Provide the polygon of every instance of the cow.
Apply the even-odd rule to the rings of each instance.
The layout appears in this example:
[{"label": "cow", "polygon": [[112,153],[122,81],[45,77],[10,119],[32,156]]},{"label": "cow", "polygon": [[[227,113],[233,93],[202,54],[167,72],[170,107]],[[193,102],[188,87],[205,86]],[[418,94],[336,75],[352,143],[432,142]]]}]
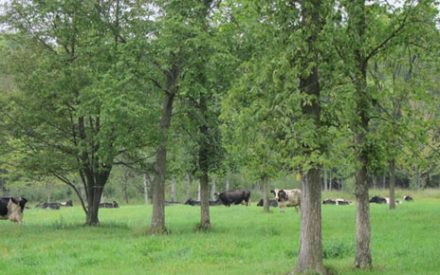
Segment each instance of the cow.
[{"label": "cow", "polygon": [[301,198],[302,194],[300,189],[274,189],[270,191],[276,197],[274,197],[276,201],[277,201],[281,211],[284,211],[285,206],[286,207],[294,207],[298,212],[298,207],[300,207],[301,203]]},{"label": "cow", "polygon": [[23,218],[23,212],[27,201],[25,198],[19,197],[16,198],[12,197],[4,197],[0,199],[0,219],[8,219],[13,222],[16,222],[21,223]]},{"label": "cow", "polygon": [[403,198],[404,201],[413,201],[413,198],[409,195],[404,195]]},{"label": "cow", "polygon": [[[386,197],[385,196],[386,203],[389,204],[390,204],[390,198]],[[397,204],[400,204],[400,201],[399,200],[395,200],[396,205]]]},{"label": "cow", "polygon": [[378,196],[372,196],[374,197],[370,198],[369,202],[371,203],[382,204],[386,204],[387,202],[386,198]]},{"label": "cow", "polygon": [[107,202],[101,203],[99,204],[99,208],[119,208],[119,206],[117,202],[115,201],[111,202]]},{"label": "cow", "polygon": [[217,197],[218,195],[218,200],[224,205],[229,207],[232,203],[237,205],[243,203],[247,206],[249,205],[250,191],[244,190],[235,190],[233,191],[225,191],[220,193],[216,193]]},{"label": "cow", "polygon": [[[192,200],[194,199],[190,198],[183,204],[188,205],[194,206],[197,205],[201,205],[201,202],[197,200]],[[216,201],[210,200],[209,199],[209,204],[210,206],[214,206],[222,204],[220,200],[214,200]]]},{"label": "cow", "polygon": [[[269,202],[269,206],[272,207],[278,207],[278,202],[276,200],[272,199],[271,199],[267,202]],[[258,207],[260,207],[264,206],[264,201],[265,200],[261,199],[260,200],[257,204]]]},{"label": "cow", "polygon": [[323,204],[340,205],[347,205],[351,204],[351,201],[346,200],[341,198],[336,198],[338,199],[327,199],[323,201]]},{"label": "cow", "polygon": [[66,200],[68,201],[60,202],[59,203],[62,208],[63,207],[73,207],[73,201],[71,200]]},{"label": "cow", "polygon": [[61,205],[60,203],[56,202],[43,202],[39,203],[36,207],[42,208],[44,209],[48,209],[59,210]]}]

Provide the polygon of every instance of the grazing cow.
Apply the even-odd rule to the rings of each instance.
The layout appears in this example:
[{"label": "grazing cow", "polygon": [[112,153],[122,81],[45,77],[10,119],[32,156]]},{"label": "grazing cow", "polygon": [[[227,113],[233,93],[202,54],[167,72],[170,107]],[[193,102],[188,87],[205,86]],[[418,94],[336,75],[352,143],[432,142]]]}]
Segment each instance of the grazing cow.
[{"label": "grazing cow", "polygon": [[99,205],[100,208],[119,208],[119,206],[117,202],[115,201],[111,202],[107,202],[101,203]]},{"label": "grazing cow", "polygon": [[278,201],[279,206],[282,212],[283,211],[285,207],[294,207],[298,212],[298,207],[300,207],[301,201],[301,190],[299,189],[275,189],[270,192],[275,195],[275,200]]},{"label": "grazing cow", "polygon": [[327,199],[323,201],[323,204],[340,205],[347,205],[351,204],[351,201],[346,200],[341,198],[336,198],[338,199]]},{"label": "grazing cow", "polygon": [[0,219],[8,219],[13,222],[16,222],[21,223],[23,218],[23,213],[27,200],[24,198],[20,197],[16,198],[10,197],[3,197],[0,201]]},{"label": "grazing cow", "polygon": [[250,195],[250,191],[244,190],[235,190],[233,191],[225,191],[220,193],[216,193],[217,197],[218,195],[218,200],[224,205],[229,207],[232,203],[237,205],[243,203],[248,207]]},{"label": "grazing cow", "polygon": [[386,204],[387,202],[386,198],[378,196],[372,196],[374,197],[370,198],[369,202],[371,203],[382,204]]},{"label": "grazing cow", "polygon": [[[276,200],[272,199],[270,199],[269,202],[269,206],[272,207],[278,207],[278,202]],[[261,207],[264,206],[264,201],[265,200],[261,199],[260,200],[257,204],[257,206]]]},{"label": "grazing cow", "polygon": [[404,201],[413,201],[413,197],[412,197],[409,195],[404,195],[403,198]]},{"label": "grazing cow", "polygon": [[44,209],[48,209],[59,210],[61,205],[59,204],[61,203],[55,202],[43,202],[39,203],[36,207],[42,208]]},{"label": "grazing cow", "polygon": [[[390,198],[386,197],[385,196],[386,203],[389,204],[390,204]],[[395,200],[396,205],[397,204],[400,204],[400,201],[399,200]]]}]

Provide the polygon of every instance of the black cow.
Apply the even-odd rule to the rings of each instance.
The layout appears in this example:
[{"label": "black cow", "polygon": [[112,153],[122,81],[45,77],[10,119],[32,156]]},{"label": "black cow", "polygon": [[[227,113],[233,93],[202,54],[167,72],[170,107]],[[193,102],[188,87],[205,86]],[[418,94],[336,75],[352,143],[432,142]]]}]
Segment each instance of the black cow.
[{"label": "black cow", "polygon": [[43,202],[39,203],[36,207],[42,208],[44,209],[48,209],[59,210],[61,205],[60,203],[56,202]]},{"label": "black cow", "polygon": [[[192,198],[189,199],[183,204],[188,205],[194,206],[196,205],[200,205],[201,203],[201,202],[197,200],[193,200]],[[209,205],[211,206],[220,205],[221,203],[220,199],[215,201],[209,200]]]},{"label": "black cow", "polygon": [[387,202],[386,198],[378,196],[372,196],[374,197],[370,198],[369,202],[371,203],[382,204],[386,204]]},{"label": "black cow", "polygon": [[243,203],[248,207],[250,195],[250,191],[244,190],[236,190],[234,191],[225,191],[220,193],[216,193],[217,197],[218,195],[218,200],[220,200],[222,204],[229,207],[232,203],[237,205]]},{"label": "black cow", "polygon": [[[277,201],[273,199],[269,199],[269,206],[272,207],[278,207],[278,203]],[[260,207],[264,206],[264,201],[265,200],[261,199],[260,200],[257,204],[258,207]]]},{"label": "black cow", "polygon": [[19,197],[13,198],[15,197],[4,197],[0,199],[0,219],[8,219],[13,222],[22,222],[23,216],[23,212],[27,201],[25,198]]},{"label": "black cow", "polygon": [[404,201],[413,201],[413,197],[412,197],[409,195],[404,195],[403,198]]},{"label": "black cow", "polygon": [[117,202],[115,201],[111,202],[107,202],[101,203],[99,205],[100,208],[119,208],[119,206]]}]

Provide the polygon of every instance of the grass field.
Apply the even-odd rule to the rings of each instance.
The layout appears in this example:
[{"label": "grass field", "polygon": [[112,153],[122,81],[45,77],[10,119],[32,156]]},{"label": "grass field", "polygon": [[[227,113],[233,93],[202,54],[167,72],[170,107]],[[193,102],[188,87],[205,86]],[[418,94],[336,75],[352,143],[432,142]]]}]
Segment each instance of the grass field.
[{"label": "grass field", "polygon": [[[27,209],[24,215],[25,222],[19,225],[0,220],[1,243],[0,248],[0,274],[241,274],[285,274],[293,269],[296,262],[299,238],[299,215],[293,208],[281,214],[279,209],[274,209],[269,215],[254,203],[250,206],[212,207],[210,211],[213,230],[204,234],[193,230],[199,221],[200,208],[182,205],[166,207],[166,225],[172,234],[161,236],[145,236],[151,215],[151,206],[135,205],[123,205],[118,209],[100,209],[101,226],[92,228],[83,226],[84,214],[80,207],[66,208],[59,210]],[[338,206],[322,205],[324,264],[336,274],[440,274],[440,191],[432,190],[417,193],[411,192],[416,201],[399,205],[395,211],[389,211],[386,205],[371,205],[373,271],[361,272],[353,269],[354,253],[355,206]],[[325,193],[322,197],[346,197],[351,195],[336,193]],[[370,195],[381,194],[371,190]]]}]

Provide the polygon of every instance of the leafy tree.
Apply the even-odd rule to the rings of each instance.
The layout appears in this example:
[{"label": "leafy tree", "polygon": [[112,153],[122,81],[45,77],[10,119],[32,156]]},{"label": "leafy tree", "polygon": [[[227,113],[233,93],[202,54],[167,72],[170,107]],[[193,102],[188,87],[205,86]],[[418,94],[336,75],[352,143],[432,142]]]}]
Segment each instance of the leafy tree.
[{"label": "leafy tree", "polygon": [[[86,224],[95,225],[99,223],[98,214],[101,196],[108,179],[116,158],[120,153],[135,149],[137,142],[149,134],[142,129],[148,129],[139,118],[148,116],[149,109],[142,94],[137,93],[143,84],[132,80],[131,61],[125,54],[125,41],[121,27],[124,17],[127,21],[130,16],[122,17],[122,1],[94,2],[88,1],[82,2],[60,1],[43,2],[39,1],[12,1],[2,21],[15,30],[16,34],[8,36],[12,44],[2,52],[17,89],[7,100],[6,108],[2,108],[5,129],[14,139],[9,145],[24,156],[17,163],[22,169],[45,175],[53,175],[74,189],[80,200],[86,214]],[[79,190],[79,185],[71,178],[73,172],[78,174],[86,196],[84,201]]]}]

